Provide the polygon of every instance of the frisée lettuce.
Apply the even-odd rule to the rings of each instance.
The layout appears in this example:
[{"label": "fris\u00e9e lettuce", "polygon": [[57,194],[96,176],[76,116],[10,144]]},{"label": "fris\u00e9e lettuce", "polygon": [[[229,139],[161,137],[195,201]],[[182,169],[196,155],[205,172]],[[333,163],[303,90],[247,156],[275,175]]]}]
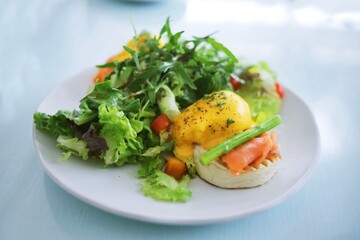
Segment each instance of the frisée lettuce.
[{"label": "fris\u00e9e lettuce", "polygon": [[168,175],[163,172],[158,170],[153,174],[146,178],[143,182],[141,186],[141,190],[143,191],[146,196],[150,196],[158,200],[176,202],[185,202],[190,199],[192,195],[191,191],[187,187],[190,180],[190,176],[186,175],[179,181],[177,181],[172,177]]}]

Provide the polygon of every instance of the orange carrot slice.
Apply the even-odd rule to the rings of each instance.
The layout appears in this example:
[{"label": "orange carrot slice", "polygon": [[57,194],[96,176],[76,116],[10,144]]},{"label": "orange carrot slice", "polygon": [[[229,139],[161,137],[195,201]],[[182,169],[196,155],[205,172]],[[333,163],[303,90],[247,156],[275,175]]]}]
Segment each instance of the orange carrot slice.
[{"label": "orange carrot slice", "polygon": [[169,175],[174,177],[175,179],[180,180],[184,175],[186,171],[186,164],[182,161],[178,159],[175,157],[170,157],[167,162],[165,168],[164,172]]}]

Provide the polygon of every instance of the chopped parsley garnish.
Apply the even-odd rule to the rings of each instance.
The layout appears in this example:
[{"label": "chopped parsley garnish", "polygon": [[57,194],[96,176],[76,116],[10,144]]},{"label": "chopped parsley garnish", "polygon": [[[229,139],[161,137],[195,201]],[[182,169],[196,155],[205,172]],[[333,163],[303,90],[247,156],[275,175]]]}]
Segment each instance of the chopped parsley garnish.
[{"label": "chopped parsley garnish", "polygon": [[236,122],[232,119],[227,119],[227,125],[231,125],[232,124]]},{"label": "chopped parsley garnish", "polygon": [[226,103],[222,102],[217,102],[211,106],[217,106],[224,107],[222,106]]}]

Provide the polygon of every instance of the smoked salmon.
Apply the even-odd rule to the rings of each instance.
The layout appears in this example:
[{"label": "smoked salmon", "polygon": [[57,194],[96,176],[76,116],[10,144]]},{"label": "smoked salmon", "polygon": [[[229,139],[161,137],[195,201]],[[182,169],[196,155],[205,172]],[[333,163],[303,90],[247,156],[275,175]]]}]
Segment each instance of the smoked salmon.
[{"label": "smoked salmon", "polygon": [[254,138],[243,144],[237,147],[228,153],[224,155],[220,158],[220,162],[224,164],[229,170],[234,175],[238,175],[241,173],[248,171],[248,165],[256,168],[267,159],[272,159],[276,157],[280,157],[280,154],[277,152],[278,146],[275,132],[268,133],[264,133],[258,137]]}]

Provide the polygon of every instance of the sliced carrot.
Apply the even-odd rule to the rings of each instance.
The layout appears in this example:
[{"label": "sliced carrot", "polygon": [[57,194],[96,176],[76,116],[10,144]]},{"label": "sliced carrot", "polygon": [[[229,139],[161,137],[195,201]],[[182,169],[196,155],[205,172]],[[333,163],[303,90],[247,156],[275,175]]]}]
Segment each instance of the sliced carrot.
[{"label": "sliced carrot", "polygon": [[94,76],[93,81],[94,83],[98,82],[100,83],[104,81],[105,79],[114,69],[113,67],[109,68],[103,68],[99,69],[98,73]]},{"label": "sliced carrot", "polygon": [[165,115],[164,114],[160,114],[152,123],[151,125],[151,129],[158,134],[163,131],[167,129],[171,124],[171,122],[169,118]]},{"label": "sliced carrot", "polygon": [[182,161],[178,159],[175,157],[170,157],[166,163],[164,172],[169,175],[174,177],[175,179],[180,180],[184,175],[186,171],[186,164]]},{"label": "sliced carrot", "polygon": [[[94,75],[93,81],[94,83],[99,82],[103,82],[105,78],[106,77],[112,72],[114,68],[100,68],[99,71],[95,77]],[[115,61],[123,61],[127,59],[131,58],[131,54],[128,52],[124,50],[121,51],[121,52],[116,55],[109,58],[106,62],[107,63]],[[136,49],[140,49],[141,46],[146,40],[150,36],[146,33],[143,33],[139,35],[137,40]],[[135,43],[134,38],[127,43],[127,47],[131,48],[131,49],[135,50]]]}]

